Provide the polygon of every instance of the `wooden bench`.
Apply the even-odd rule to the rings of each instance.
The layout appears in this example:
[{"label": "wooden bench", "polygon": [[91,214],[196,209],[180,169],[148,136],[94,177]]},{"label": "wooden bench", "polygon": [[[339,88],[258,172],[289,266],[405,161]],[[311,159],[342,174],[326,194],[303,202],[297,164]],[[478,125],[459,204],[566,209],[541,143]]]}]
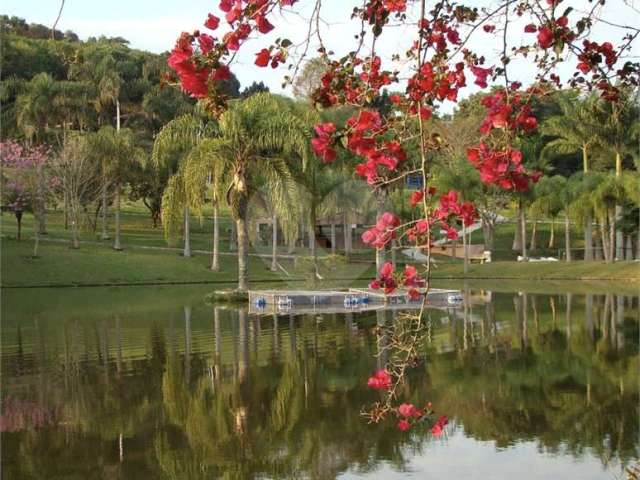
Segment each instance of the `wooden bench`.
[{"label": "wooden bench", "polygon": [[[461,245],[450,245],[442,245],[432,246],[431,251],[432,254],[437,254],[454,258],[464,259],[464,247]],[[485,250],[484,244],[474,245],[473,244],[468,246],[468,257],[470,261],[479,261],[480,263],[491,262],[491,253]]]}]

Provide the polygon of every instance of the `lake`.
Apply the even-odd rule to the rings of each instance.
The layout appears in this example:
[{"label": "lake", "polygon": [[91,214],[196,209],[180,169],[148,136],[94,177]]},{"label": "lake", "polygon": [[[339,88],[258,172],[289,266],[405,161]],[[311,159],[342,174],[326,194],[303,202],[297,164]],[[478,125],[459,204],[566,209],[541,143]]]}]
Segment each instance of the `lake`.
[{"label": "lake", "polygon": [[57,478],[190,479],[208,478],[419,479],[623,479],[623,469],[640,458],[639,400],[639,308],[634,289],[584,289],[568,294],[560,286],[537,284],[514,291],[511,285],[467,287],[468,306],[427,311],[428,337],[399,395],[419,406],[431,401],[436,412],[450,417],[443,435],[435,438],[426,427],[400,432],[392,420],[370,425],[360,413],[381,394],[367,387],[367,378],[384,362],[377,355],[378,325],[393,321],[393,312],[252,316],[244,309],[207,305],[203,300],[207,287],[160,287],[3,290],[1,346],[2,388],[2,472],[7,479]]}]

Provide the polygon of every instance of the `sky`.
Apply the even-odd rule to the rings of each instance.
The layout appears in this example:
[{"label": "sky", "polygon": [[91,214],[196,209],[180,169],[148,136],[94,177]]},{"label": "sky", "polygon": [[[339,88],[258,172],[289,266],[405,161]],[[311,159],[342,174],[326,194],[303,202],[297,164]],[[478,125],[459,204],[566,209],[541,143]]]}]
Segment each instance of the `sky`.
[{"label": "sky", "polygon": [[[209,11],[221,17],[217,0],[67,0],[57,30],[73,30],[82,40],[95,35],[118,36],[128,39],[131,47],[158,53],[170,50],[181,32],[200,29]],[[286,69],[259,69],[253,65],[254,54],[278,37],[289,38],[296,45],[306,36],[311,2],[303,0],[297,4],[295,13],[288,13],[272,21],[278,27],[271,34],[252,40],[241,49],[241,54],[232,68],[244,88],[254,81],[264,81],[272,91],[283,92],[281,85]],[[354,5],[361,2],[341,0],[324,0],[322,18],[327,21],[322,27],[323,41],[338,54],[344,54],[354,47],[353,36],[359,24],[349,18]],[[60,6],[60,0],[3,0],[0,13],[22,17],[30,23],[39,23],[49,26],[53,25]],[[600,16],[610,22],[640,28],[640,0],[609,0],[599,11]],[[413,35],[406,27],[393,27],[388,29],[378,43],[381,57],[390,59],[392,53],[405,51]],[[487,65],[495,64],[500,46],[497,39],[481,31],[471,44],[487,56]],[[623,35],[620,29],[604,24],[594,32],[594,41],[610,40],[615,45]],[[534,72],[521,61],[512,63],[510,76],[527,84]],[[512,42],[530,41],[533,36],[525,36],[521,25],[514,25],[508,34]],[[578,12],[590,5],[586,0],[565,0],[563,4],[574,6]],[[467,0],[468,4],[491,7],[492,0]],[[636,62],[640,56],[640,45],[636,45],[632,53]],[[318,45],[313,43],[309,51],[311,57]],[[473,93],[474,88],[470,87],[465,94]],[[396,68],[402,70],[403,66],[397,63]]]}]

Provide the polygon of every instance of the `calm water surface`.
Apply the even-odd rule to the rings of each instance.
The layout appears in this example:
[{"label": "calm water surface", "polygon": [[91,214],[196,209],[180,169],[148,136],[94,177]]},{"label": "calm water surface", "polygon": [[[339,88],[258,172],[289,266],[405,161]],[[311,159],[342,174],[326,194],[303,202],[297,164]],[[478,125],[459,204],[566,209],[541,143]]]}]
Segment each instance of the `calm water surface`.
[{"label": "calm water surface", "polygon": [[639,322],[638,298],[611,294],[543,294],[472,291],[468,309],[429,311],[430,335],[419,366],[412,371],[402,399],[421,405],[431,401],[437,411],[451,418],[445,436],[435,440],[425,428],[399,433],[392,423],[369,426],[359,414],[377,395],[366,388],[366,379],[382,361],[376,357],[376,323],[392,321],[392,313],[250,316],[243,310],[205,305],[201,288],[140,288],[13,291],[3,291],[1,344],[2,390],[2,474],[7,479],[55,478],[192,479],[209,478],[428,479],[621,479],[623,468],[640,457],[638,355]]}]

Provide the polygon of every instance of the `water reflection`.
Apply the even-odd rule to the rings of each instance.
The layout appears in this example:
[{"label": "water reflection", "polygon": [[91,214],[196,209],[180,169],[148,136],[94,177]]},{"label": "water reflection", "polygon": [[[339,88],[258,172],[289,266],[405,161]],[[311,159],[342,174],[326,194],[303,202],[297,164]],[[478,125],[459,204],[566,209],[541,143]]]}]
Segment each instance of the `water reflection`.
[{"label": "water reflection", "polygon": [[[638,299],[620,295],[497,293],[471,291],[461,308],[428,311],[428,337],[419,366],[412,371],[401,397],[417,405],[430,401],[452,419],[447,440],[433,440],[424,428],[401,434],[393,425],[367,425],[359,411],[377,395],[365,387],[367,375],[385,362],[374,353],[386,343],[377,326],[393,320],[390,312],[250,317],[245,309],[206,306],[195,299],[180,305],[122,305],[108,309],[55,309],[49,313],[5,312],[2,334],[2,469],[7,478],[50,478],[69,474],[81,478],[310,478],[361,477],[384,478],[446,474],[453,478],[510,478],[515,474],[522,478],[614,478],[624,465],[639,457],[638,398]],[[535,461],[538,469],[514,469],[524,461]]]}]

